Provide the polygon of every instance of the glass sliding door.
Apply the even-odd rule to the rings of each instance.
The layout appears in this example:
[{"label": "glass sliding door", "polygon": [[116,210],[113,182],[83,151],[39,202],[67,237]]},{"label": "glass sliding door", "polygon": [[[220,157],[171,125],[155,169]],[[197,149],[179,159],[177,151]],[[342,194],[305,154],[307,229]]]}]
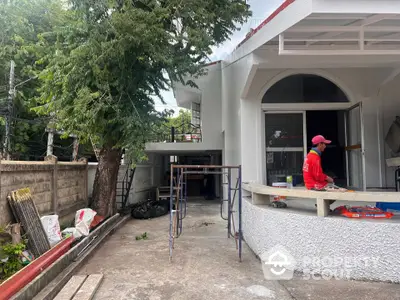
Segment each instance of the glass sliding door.
[{"label": "glass sliding door", "polygon": [[306,151],[306,139],[307,141],[305,126],[305,112],[265,112],[265,131],[267,184],[270,185],[275,182],[285,182],[287,176],[291,175],[297,184],[302,183],[302,167]]}]

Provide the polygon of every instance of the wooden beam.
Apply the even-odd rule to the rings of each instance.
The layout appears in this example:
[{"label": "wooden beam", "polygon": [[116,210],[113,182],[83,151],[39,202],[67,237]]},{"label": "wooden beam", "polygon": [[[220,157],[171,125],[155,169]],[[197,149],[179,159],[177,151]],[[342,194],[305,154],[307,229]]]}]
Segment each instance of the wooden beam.
[{"label": "wooden beam", "polygon": [[55,300],[72,300],[75,295],[86,279],[88,275],[74,275],[68,282],[64,287],[57,295],[54,299]]},{"label": "wooden beam", "polygon": [[362,148],[362,145],[360,144],[355,144],[357,145],[352,145],[345,147],[345,150],[348,151],[360,149]]},{"label": "wooden beam", "polygon": [[374,202],[372,203],[381,202],[396,203],[400,202],[400,193],[396,192],[346,192],[316,191],[308,190],[304,188],[295,188],[291,189],[279,188],[272,187],[254,183],[243,183],[242,185],[243,189],[253,194],[253,197],[255,194],[268,195],[273,195],[290,197],[295,198],[315,199],[334,200],[346,201],[363,202]]},{"label": "wooden beam", "polygon": [[93,298],[103,279],[103,274],[93,274],[88,277],[74,297],[73,300],[89,300],[93,299]]}]

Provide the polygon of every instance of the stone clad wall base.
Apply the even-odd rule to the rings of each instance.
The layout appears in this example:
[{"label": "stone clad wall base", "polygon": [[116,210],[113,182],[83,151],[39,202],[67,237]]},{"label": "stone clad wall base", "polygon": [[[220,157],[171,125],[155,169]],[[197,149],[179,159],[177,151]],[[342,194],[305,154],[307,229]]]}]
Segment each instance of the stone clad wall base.
[{"label": "stone clad wall base", "polygon": [[319,274],[335,275],[339,278],[348,278],[360,280],[386,281],[400,283],[400,264],[399,257],[400,241],[399,237],[400,223],[385,221],[376,221],[349,219],[337,217],[333,218],[328,217],[324,218],[312,215],[276,209],[264,206],[253,205],[249,199],[243,199],[243,234],[248,246],[260,257],[272,248],[279,245],[285,248],[293,257],[296,263],[295,271]]}]

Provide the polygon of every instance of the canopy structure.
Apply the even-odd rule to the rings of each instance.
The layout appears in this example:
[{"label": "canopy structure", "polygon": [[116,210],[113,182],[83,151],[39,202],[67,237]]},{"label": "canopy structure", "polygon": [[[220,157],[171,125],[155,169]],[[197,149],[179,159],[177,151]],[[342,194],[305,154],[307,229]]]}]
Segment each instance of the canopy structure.
[{"label": "canopy structure", "polygon": [[279,55],[363,55],[367,54],[380,55],[387,55],[389,54],[400,55],[400,14],[312,14],[267,43],[267,45],[279,44]]},{"label": "canopy structure", "polygon": [[256,28],[251,30],[245,39],[238,46],[228,59],[228,63],[232,63],[250,54],[257,49],[266,47],[278,49],[280,55],[396,55],[400,55],[400,1],[372,0],[368,1],[362,0],[345,1],[321,0],[286,0],[282,5]]}]

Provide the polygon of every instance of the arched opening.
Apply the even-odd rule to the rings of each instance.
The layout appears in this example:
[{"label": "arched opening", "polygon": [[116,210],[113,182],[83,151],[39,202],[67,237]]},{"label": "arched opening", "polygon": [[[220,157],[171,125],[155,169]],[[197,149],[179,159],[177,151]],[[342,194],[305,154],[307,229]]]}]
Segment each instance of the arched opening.
[{"label": "arched opening", "polygon": [[348,98],[345,94],[336,84],[325,78],[317,75],[307,74],[295,74],[287,77],[277,82],[263,95],[262,103],[338,103],[349,102]]},{"label": "arched opening", "polygon": [[[323,171],[334,178],[336,183],[343,186],[357,186],[360,182],[348,182],[347,177],[348,170],[346,166],[350,159],[346,153],[346,146],[349,140],[346,136],[346,125],[348,128],[348,112],[343,109],[332,109],[333,105],[324,105],[324,103],[340,103],[344,104],[350,102],[344,91],[333,82],[323,77],[309,74],[298,74],[288,76],[272,85],[266,92],[262,98],[262,104],[285,104],[286,111],[265,111],[265,118],[266,175],[268,185],[281,182],[286,182],[288,176],[292,176],[295,185],[303,185],[302,168],[305,155],[312,147],[311,139],[317,135],[322,135],[332,141],[322,156]],[[351,163],[355,164],[354,168],[357,169],[361,163],[357,157],[352,157]],[[356,117],[351,129],[357,135],[358,128]],[[287,111],[291,103],[294,110]],[[301,103],[308,103],[302,108]]]}]

